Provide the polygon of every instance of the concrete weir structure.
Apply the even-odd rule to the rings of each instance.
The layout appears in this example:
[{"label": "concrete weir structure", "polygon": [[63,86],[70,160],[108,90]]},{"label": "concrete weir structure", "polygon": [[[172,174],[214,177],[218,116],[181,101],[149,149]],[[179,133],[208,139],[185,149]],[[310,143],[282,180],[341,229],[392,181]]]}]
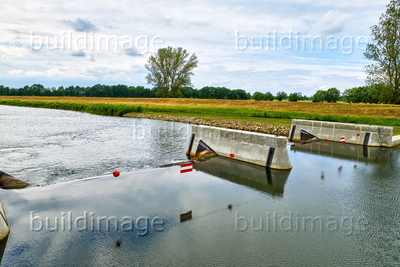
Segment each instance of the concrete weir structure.
[{"label": "concrete weir structure", "polygon": [[376,126],[355,124],[343,123],[320,121],[293,119],[291,128],[289,134],[289,141],[301,141],[301,136],[300,131],[304,130],[314,135],[320,139],[326,139],[330,141],[342,142],[367,146],[374,146],[391,147],[400,144],[400,137],[398,136],[393,137],[393,127]]},{"label": "concrete weir structure", "polygon": [[292,168],[287,148],[287,138],[273,135],[237,130],[199,125],[192,125],[192,133],[186,154],[190,157],[196,157],[201,146],[207,146],[208,149],[220,156],[229,157],[238,160],[274,169],[279,169],[284,170]]}]

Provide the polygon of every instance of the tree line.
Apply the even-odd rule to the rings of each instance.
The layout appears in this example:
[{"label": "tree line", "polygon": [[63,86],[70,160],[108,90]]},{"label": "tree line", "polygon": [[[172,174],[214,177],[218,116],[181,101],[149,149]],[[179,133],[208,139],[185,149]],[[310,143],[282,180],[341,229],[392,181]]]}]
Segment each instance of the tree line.
[{"label": "tree line", "polygon": [[[129,97],[146,98],[165,97],[162,89],[155,87],[151,89],[140,86],[137,87],[124,85],[105,85],[97,84],[93,86],[84,87],[78,86],[71,86],[67,87],[61,86],[57,88],[46,88],[40,84],[34,84],[30,86],[27,85],[21,88],[11,88],[0,85],[0,95],[7,96],[62,96],[85,97]],[[176,97],[189,98],[216,99],[221,99],[244,100],[251,99],[252,95],[244,90],[240,89],[230,89],[223,87],[215,87],[207,86],[200,89],[196,89],[191,87],[185,87],[178,93]]]},{"label": "tree line", "polygon": [[[242,89],[231,89],[224,87],[218,87],[208,86],[198,89],[190,87],[186,87],[181,90],[177,97],[185,98],[214,99],[247,100],[252,99],[260,101],[286,100],[290,102],[309,100],[313,102],[321,102],[334,103],[338,101],[345,101],[349,103],[391,103],[391,99],[390,88],[381,83],[373,86],[365,86],[346,89],[342,93],[337,89],[333,87],[326,90],[319,90],[313,95],[308,97],[299,92],[287,94],[286,92],[280,91],[274,95],[270,92],[263,93],[258,91],[252,94]],[[97,84],[90,87],[71,86],[67,87],[61,86],[57,88],[46,88],[40,84],[34,84],[30,86],[27,85],[21,88],[11,88],[0,85],[0,95],[9,96],[62,96],[85,97],[93,97],[152,98],[163,97],[162,91],[155,87],[151,89],[142,86],[112,85],[105,85]],[[396,102],[400,104],[400,100]]]},{"label": "tree line", "polygon": [[[152,88],[152,89],[141,86],[113,85],[105,85],[97,84],[93,86],[84,87],[78,86],[71,86],[67,87],[61,86],[57,88],[46,88],[40,84],[34,84],[30,86],[27,85],[20,88],[11,88],[0,85],[0,95],[7,96],[61,96],[84,97],[125,97],[150,98],[165,97],[165,94],[163,90],[156,87]],[[280,101],[286,99],[293,101],[292,96],[296,96],[295,101],[300,100],[307,100],[308,98],[299,93],[293,93],[288,96],[285,92],[278,92],[276,96],[274,96],[269,92],[265,93],[255,92],[253,95],[242,89],[231,89],[224,87],[219,87],[207,86],[200,89],[198,89],[191,87],[185,87],[178,92],[176,97],[185,98],[212,99],[248,100],[250,99],[261,100],[272,100],[276,99]]]}]

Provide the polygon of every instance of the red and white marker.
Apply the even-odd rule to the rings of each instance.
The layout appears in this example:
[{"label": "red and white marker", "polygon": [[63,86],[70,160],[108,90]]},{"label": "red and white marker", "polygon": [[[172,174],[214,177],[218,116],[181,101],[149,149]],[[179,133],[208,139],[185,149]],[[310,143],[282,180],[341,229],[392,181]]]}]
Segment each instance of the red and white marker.
[{"label": "red and white marker", "polygon": [[341,143],[345,143],[345,137],[341,137],[340,139]]},{"label": "red and white marker", "polygon": [[181,166],[180,173],[182,173],[191,172],[193,169],[193,164],[191,161],[190,163],[186,163],[181,165],[180,168]]}]

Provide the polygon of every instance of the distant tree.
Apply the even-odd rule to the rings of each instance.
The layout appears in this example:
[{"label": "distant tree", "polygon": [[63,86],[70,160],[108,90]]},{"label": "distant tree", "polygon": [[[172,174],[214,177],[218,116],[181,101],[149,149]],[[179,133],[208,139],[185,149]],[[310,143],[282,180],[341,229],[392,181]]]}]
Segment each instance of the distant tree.
[{"label": "distant tree", "polygon": [[329,103],[335,103],[339,100],[340,96],[340,91],[338,89],[334,88],[329,88],[324,95],[324,99],[323,100]]},{"label": "distant tree", "polygon": [[312,102],[323,102],[325,98],[326,91],[322,90],[318,90],[312,97]]},{"label": "distant tree", "polygon": [[266,95],[260,92],[255,92],[252,97],[253,97],[254,100],[259,101],[266,100]]},{"label": "distant tree", "polygon": [[176,97],[181,95],[181,90],[185,87],[191,85],[191,75],[194,75],[192,71],[197,67],[198,61],[197,57],[194,53],[191,55],[184,49],[180,47],[176,48],[168,47],[159,49],[155,55],[150,56],[145,67],[151,72],[146,77],[147,83],[151,84],[156,87],[160,88],[163,97]]},{"label": "distant tree", "polygon": [[380,85],[376,85],[375,87],[370,86],[356,87],[349,89],[344,90],[343,95],[348,103],[377,103],[381,102],[381,94],[380,92],[386,90],[381,88],[376,88],[380,86],[385,86],[381,84]]},{"label": "distant tree", "polygon": [[377,25],[371,27],[373,43],[367,45],[364,55],[365,58],[375,61],[377,63],[365,66],[365,70],[368,75],[367,78],[367,84],[372,86],[378,84],[383,84],[384,86],[380,88],[384,90],[382,93],[383,102],[389,102],[393,104],[400,102],[400,20],[400,0],[391,0],[387,7],[386,13],[382,14]]},{"label": "distant tree", "polygon": [[302,93],[298,92],[300,93],[290,93],[288,97],[288,101],[291,102],[298,102],[296,101],[301,100],[302,96]]},{"label": "distant tree", "polygon": [[245,100],[250,99],[249,93],[248,95],[245,90],[239,89],[234,89],[236,90],[231,90],[228,96],[228,99],[237,100]]},{"label": "distant tree", "polygon": [[185,98],[198,98],[198,89],[197,89],[190,87],[186,87],[181,91]]},{"label": "distant tree", "polygon": [[269,101],[273,101],[274,99],[274,97],[271,92],[266,92],[265,95],[265,100]]},{"label": "distant tree", "polygon": [[275,98],[279,101],[281,101],[286,98],[287,98],[287,93],[286,93],[282,91],[278,92]]}]

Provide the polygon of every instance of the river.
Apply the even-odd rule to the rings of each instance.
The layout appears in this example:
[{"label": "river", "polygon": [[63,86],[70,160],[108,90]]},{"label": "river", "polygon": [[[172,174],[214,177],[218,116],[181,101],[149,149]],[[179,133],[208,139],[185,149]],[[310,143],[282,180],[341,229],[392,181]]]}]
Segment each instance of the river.
[{"label": "river", "polygon": [[[0,194],[9,222],[11,232],[7,241],[0,243],[0,261],[5,266],[125,265],[131,266],[395,266],[400,264],[400,149],[370,148],[330,142],[307,144],[287,144],[293,169],[289,171],[275,171],[219,157],[194,163],[192,171],[182,173],[182,166],[159,167],[185,158],[185,150],[190,136],[190,125],[142,119],[97,116],[78,112],[0,106],[0,148],[1,154],[0,169],[32,184],[29,188],[18,190],[0,190]],[[110,174],[117,168],[121,173],[121,177],[114,177]],[[136,222],[133,227],[126,222]],[[192,211],[192,217],[185,214]]]}]

